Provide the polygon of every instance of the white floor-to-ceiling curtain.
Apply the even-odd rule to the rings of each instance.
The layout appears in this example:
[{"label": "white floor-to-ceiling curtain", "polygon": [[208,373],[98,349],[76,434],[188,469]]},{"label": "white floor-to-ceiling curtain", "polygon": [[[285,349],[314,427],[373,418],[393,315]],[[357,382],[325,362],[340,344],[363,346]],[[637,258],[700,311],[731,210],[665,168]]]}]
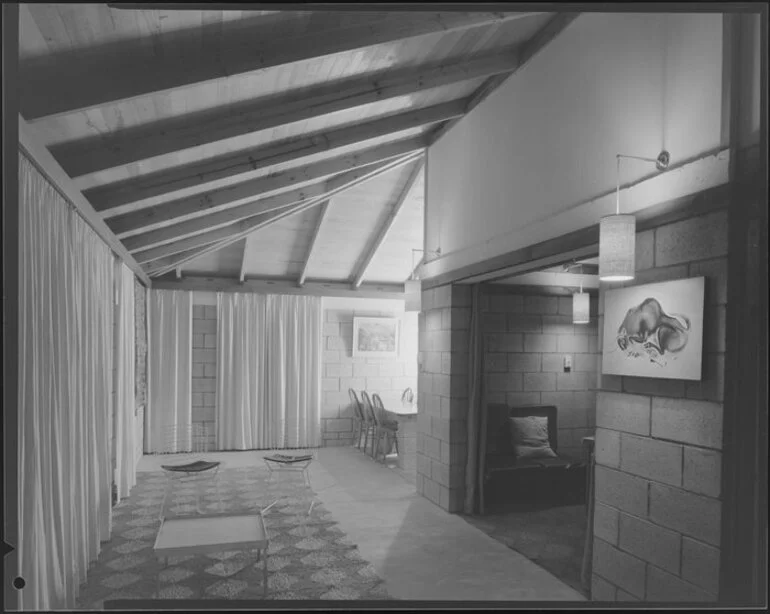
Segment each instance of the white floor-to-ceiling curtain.
[{"label": "white floor-to-ceiling curtain", "polygon": [[125,264],[121,263],[117,265],[117,310],[116,377],[115,438],[115,478],[118,500],[128,496],[132,487],[136,484],[136,464],[135,453],[136,447],[135,410],[135,328],[134,275]]},{"label": "white floor-to-ceiling curtain", "polygon": [[88,566],[99,554],[100,542],[109,539],[111,527],[111,465],[109,419],[112,392],[113,256],[108,248],[22,152],[19,165],[20,233],[19,360],[19,501],[19,574],[26,582],[20,593],[20,608],[27,610],[73,609],[80,584],[85,580]]},{"label": "white floor-to-ceiling curtain", "polygon": [[148,405],[145,417],[146,452],[185,452],[191,450],[192,420],[191,395],[192,357],[192,293],[184,291],[158,290],[150,289],[148,303]]},{"label": "white floor-to-ceiling curtain", "polygon": [[320,443],[320,390],[321,370],[322,310],[320,297],[252,294],[248,293],[218,293],[218,368],[216,406],[217,418],[217,448],[223,450],[317,447]]}]

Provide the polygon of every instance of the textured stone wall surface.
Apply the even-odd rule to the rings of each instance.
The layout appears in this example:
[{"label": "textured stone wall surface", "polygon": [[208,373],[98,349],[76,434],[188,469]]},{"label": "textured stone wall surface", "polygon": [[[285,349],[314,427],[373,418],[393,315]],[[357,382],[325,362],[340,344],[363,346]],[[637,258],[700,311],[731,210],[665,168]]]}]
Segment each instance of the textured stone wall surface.
[{"label": "textured stone wall surface", "polygon": [[[727,296],[727,211],[722,210],[637,233],[636,249],[636,279],[629,286],[705,275],[704,357],[702,381],[692,381],[616,376],[599,374],[596,413],[596,456],[592,596],[593,600],[686,601],[714,602],[718,597],[720,552],[722,431],[725,349],[725,320]],[[604,284],[599,299],[599,333],[601,346]]]}]

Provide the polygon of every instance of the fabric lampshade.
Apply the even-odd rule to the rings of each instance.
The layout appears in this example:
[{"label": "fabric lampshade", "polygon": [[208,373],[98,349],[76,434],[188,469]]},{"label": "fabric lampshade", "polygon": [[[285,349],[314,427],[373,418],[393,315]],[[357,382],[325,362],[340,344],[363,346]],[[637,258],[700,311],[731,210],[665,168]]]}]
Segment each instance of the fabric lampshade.
[{"label": "fabric lampshade", "polygon": [[635,245],[636,223],[635,216],[628,214],[615,214],[600,219],[599,264],[599,278],[603,281],[625,281],[633,279],[635,274]]},{"label": "fabric lampshade", "polygon": [[405,312],[421,312],[421,284],[420,280],[409,280],[405,282]]},{"label": "fabric lampshade", "polygon": [[590,310],[589,293],[580,292],[573,294],[573,323],[578,324],[585,324],[589,323],[590,317]]}]

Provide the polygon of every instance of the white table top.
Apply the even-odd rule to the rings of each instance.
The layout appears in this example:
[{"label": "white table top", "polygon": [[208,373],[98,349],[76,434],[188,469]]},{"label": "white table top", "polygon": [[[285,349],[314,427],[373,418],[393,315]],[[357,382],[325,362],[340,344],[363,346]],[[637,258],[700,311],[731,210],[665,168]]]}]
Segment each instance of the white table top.
[{"label": "white table top", "polygon": [[254,549],[267,547],[268,541],[263,519],[259,514],[218,514],[170,518],[164,519],[158,533],[154,547],[157,555],[182,550],[212,551],[231,549]]},{"label": "white table top", "polygon": [[394,414],[400,416],[409,416],[416,415],[418,411],[417,405],[398,405],[394,404],[386,407],[386,411]]}]

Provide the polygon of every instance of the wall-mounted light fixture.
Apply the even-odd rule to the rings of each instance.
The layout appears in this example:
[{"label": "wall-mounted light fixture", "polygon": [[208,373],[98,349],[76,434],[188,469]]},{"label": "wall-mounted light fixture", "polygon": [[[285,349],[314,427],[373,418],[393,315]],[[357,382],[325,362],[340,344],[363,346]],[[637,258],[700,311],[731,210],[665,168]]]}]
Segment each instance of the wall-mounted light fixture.
[{"label": "wall-mounted light fixture", "polygon": [[[423,263],[425,258],[425,254],[429,254],[437,256],[440,255],[440,249],[434,252],[420,249],[412,249],[412,271],[409,277],[405,283],[405,312],[421,311],[421,282],[419,278],[418,270]],[[415,266],[415,252],[420,252],[424,255]]]},{"label": "wall-mounted light fixture", "polygon": [[654,163],[659,171],[667,169],[670,159],[670,154],[665,150],[655,159],[634,156],[617,154],[617,169],[616,214],[600,218],[599,264],[599,277],[601,281],[627,281],[633,279],[635,275],[635,248],[636,220],[634,214],[620,214],[620,162],[622,158],[636,159]]}]

